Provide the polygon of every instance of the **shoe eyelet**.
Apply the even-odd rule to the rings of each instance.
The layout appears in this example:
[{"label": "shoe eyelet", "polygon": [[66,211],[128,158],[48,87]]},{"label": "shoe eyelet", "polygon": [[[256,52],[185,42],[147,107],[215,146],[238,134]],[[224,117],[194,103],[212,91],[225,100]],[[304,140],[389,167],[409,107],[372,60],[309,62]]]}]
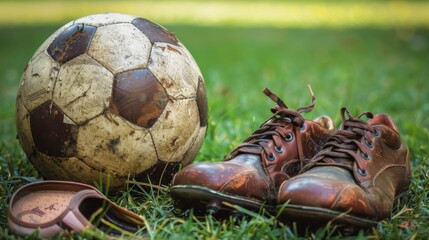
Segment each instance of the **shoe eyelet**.
[{"label": "shoe eyelet", "polygon": [[304,131],[305,129],[305,123],[303,123],[300,127],[300,131]]},{"label": "shoe eyelet", "polygon": [[374,136],[379,136],[380,135],[380,131],[376,128],[374,128]]},{"label": "shoe eyelet", "polygon": [[287,117],[283,117],[283,118],[286,122],[291,123],[292,122],[291,118]]},{"label": "shoe eyelet", "polygon": [[369,154],[362,152],[360,152],[360,154],[364,160],[370,160],[370,158]]},{"label": "shoe eyelet", "polygon": [[272,161],[276,160],[275,159],[275,156],[272,154],[270,154],[266,156],[267,160]]},{"label": "shoe eyelet", "polygon": [[293,140],[293,136],[292,133],[288,133],[286,137],[284,139],[288,142],[292,141]]},{"label": "shoe eyelet", "polygon": [[362,176],[367,176],[367,174],[366,170],[365,170],[358,168],[358,173]]},{"label": "shoe eyelet", "polygon": [[365,138],[365,140],[364,141],[367,146],[372,149],[373,147],[374,149],[374,143],[370,141]]},{"label": "shoe eyelet", "polygon": [[274,146],[274,150],[278,153],[283,153],[283,147],[282,146],[278,147],[279,146]]}]

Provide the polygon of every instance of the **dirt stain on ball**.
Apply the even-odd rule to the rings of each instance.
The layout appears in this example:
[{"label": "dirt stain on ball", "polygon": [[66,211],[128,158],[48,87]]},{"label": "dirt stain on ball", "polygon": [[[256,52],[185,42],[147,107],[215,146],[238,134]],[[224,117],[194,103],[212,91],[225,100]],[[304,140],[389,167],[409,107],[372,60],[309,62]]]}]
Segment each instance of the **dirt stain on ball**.
[{"label": "dirt stain on ball", "polygon": [[115,154],[117,149],[117,147],[120,143],[120,139],[118,136],[117,138],[111,139],[109,142],[108,147],[111,152]]}]

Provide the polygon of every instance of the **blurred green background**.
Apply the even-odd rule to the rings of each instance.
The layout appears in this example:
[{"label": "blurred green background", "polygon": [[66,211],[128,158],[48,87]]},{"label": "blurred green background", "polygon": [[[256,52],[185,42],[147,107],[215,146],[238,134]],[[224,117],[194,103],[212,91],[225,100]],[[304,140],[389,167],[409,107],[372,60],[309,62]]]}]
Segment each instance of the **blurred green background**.
[{"label": "blurred green background", "polygon": [[[24,158],[15,136],[15,98],[22,72],[38,46],[52,33],[67,22],[86,15],[104,12],[118,12],[132,14],[147,18],[160,24],[173,31],[189,50],[197,61],[205,78],[210,110],[208,133],[196,161],[219,161],[258,127],[270,115],[269,108],[275,104],[262,94],[262,88],[268,87],[283,99],[289,107],[294,108],[310,104],[311,98],[305,86],[310,83],[317,98],[316,110],[304,116],[311,119],[321,114],[329,114],[338,126],[341,121],[339,109],[346,105],[354,116],[368,110],[374,113],[384,112],[390,114],[397,123],[404,140],[409,147],[414,171],[411,192],[394,211],[396,217],[386,222],[373,234],[381,237],[396,233],[391,229],[402,229],[400,223],[412,222],[414,228],[400,230],[399,236],[423,236],[428,227],[429,169],[429,1],[267,1],[108,1],[0,1],[0,126],[0,167],[2,181],[10,181],[23,174],[18,165],[10,166],[18,158]],[[4,185],[2,199],[6,200],[13,187],[4,190]],[[0,224],[6,226],[5,218],[3,213]]]},{"label": "blurred green background", "polygon": [[[319,101],[316,113],[326,112],[338,120],[338,110],[343,104],[357,111],[384,111],[397,115],[399,122],[412,116],[414,124],[427,126],[428,98],[428,52],[429,2],[423,1],[217,1],[56,1],[22,1],[0,1],[0,92],[3,98],[0,104],[0,136],[7,141],[14,139],[14,100],[21,75],[26,63],[40,44],[59,27],[74,19],[91,14],[105,12],[121,12],[145,17],[163,25],[175,33],[189,49],[197,61],[205,77],[211,105],[212,119],[229,109],[245,110],[246,115],[257,116],[267,104],[258,102],[263,100],[262,88],[266,86],[274,89],[295,107],[309,102],[305,85],[311,83]],[[217,102],[222,103],[226,98],[229,108],[217,107]],[[405,108],[409,114],[402,114]]]}]

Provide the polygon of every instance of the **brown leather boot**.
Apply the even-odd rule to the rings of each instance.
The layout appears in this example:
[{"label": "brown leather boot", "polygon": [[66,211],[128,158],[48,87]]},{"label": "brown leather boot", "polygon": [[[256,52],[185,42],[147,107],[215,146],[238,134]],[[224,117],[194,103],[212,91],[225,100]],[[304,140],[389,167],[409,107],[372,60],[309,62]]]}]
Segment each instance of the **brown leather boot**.
[{"label": "brown leather boot", "polygon": [[312,105],[294,110],[288,109],[284,102],[266,88],[263,92],[270,98],[278,104],[270,110],[275,113],[257,130],[241,144],[234,149],[228,158],[221,162],[217,163],[210,162],[193,164],[186,167],[175,175],[171,192],[172,197],[176,200],[177,205],[182,208],[193,208],[197,210],[206,210],[223,215],[232,213],[232,209],[221,203],[225,202],[241,206],[251,210],[258,211],[264,203],[266,208],[273,210],[277,201],[277,191],[282,182],[297,174],[301,168],[320,150],[329,137],[333,135],[334,129],[332,121],[329,117],[323,116],[313,121],[305,120],[300,113],[312,111],[315,104],[315,97],[309,87],[312,98]]},{"label": "brown leather boot", "polygon": [[[391,117],[385,114],[372,115],[371,113],[364,113],[356,119],[343,107],[341,114],[344,121],[337,133],[328,141],[320,152],[302,169],[300,174],[281,185],[279,192],[279,203],[288,203],[282,213],[283,220],[300,222],[305,225],[323,225],[330,221],[336,224],[347,226],[352,229],[365,228],[375,225],[378,221],[388,217],[395,199],[409,187],[411,173],[407,147],[401,140],[397,127]],[[363,115],[371,119],[367,122],[359,119]],[[348,119],[344,118],[347,112]]]}]

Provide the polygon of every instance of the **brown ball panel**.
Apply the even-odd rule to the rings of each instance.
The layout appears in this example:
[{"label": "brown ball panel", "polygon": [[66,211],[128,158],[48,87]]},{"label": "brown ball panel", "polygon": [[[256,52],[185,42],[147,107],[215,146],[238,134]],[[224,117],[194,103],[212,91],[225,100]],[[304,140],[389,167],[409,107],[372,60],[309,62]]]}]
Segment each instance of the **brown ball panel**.
[{"label": "brown ball panel", "polygon": [[135,176],[135,179],[138,181],[150,183],[154,185],[166,185],[170,184],[174,176],[179,170],[181,163],[179,162],[171,162],[157,161],[156,164],[147,170]]},{"label": "brown ball panel", "polygon": [[111,107],[113,112],[121,116],[131,122],[142,127],[149,128],[155,123],[164,110],[164,109],[168,102],[168,97],[161,85],[150,71],[146,69],[140,69],[121,73],[116,75],[114,83],[112,104]]},{"label": "brown ball panel", "polygon": [[198,109],[199,110],[200,126],[203,127],[207,126],[208,120],[208,103],[206,95],[206,92],[203,80],[202,80],[201,76],[199,76],[199,80],[197,92],[197,99],[196,97]]},{"label": "brown ball panel", "polygon": [[36,148],[41,152],[49,156],[56,157],[69,157],[74,155],[76,147],[76,137],[78,126],[71,124],[64,120],[67,118],[58,106],[54,103],[50,101],[47,101],[35,109],[30,114],[30,123],[32,135]]},{"label": "brown ball panel", "polygon": [[47,50],[50,56],[55,60],[60,63],[64,63],[86,52],[90,44],[92,38],[96,30],[96,27],[86,25],[82,24],[76,24],[71,26],[62,32],[49,46]]},{"label": "brown ball panel", "polygon": [[147,36],[152,43],[158,42],[162,42],[171,44],[179,46],[178,45],[178,40],[173,33],[162,27],[146,19],[142,18],[137,18],[132,21],[132,24],[140,30],[146,36]]}]

